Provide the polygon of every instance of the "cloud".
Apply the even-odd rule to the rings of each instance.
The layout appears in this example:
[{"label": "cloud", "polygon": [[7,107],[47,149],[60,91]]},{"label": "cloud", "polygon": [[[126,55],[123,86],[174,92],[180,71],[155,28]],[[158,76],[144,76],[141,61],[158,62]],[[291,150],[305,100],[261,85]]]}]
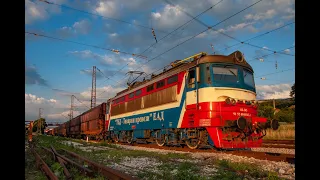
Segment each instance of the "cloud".
[{"label": "cloud", "polygon": [[85,19],[75,22],[72,26],[64,26],[58,29],[57,29],[56,33],[57,33],[59,37],[67,38],[70,37],[80,34],[88,34],[91,30],[91,24],[89,20]]},{"label": "cloud", "polygon": [[35,95],[29,94],[25,94],[25,103],[28,104],[53,104],[57,103],[57,100],[53,99],[46,99],[42,97],[38,97]]},{"label": "cloud", "polygon": [[[96,73],[96,79],[99,80],[106,80],[112,78],[113,80],[114,76],[119,75],[124,75],[125,73],[125,72],[117,70],[103,69],[105,70],[98,68],[102,71],[100,72],[97,68]],[[85,69],[87,70],[80,70],[80,73],[83,74],[87,75],[91,77],[92,77],[92,71],[94,70],[90,69]]]},{"label": "cloud", "polygon": [[113,1],[100,1],[98,2],[97,2],[95,10],[99,15],[110,17],[115,16],[117,15],[118,11],[117,11],[119,7],[118,6],[119,4]]},{"label": "cloud", "polygon": [[[48,19],[51,14],[56,14],[61,12],[61,8],[57,6],[50,5],[46,3],[38,1],[34,1],[34,2],[30,0],[26,0],[25,3],[25,24],[31,24],[36,21],[39,21]],[[63,0],[55,0],[54,3],[62,4],[65,1]]]},{"label": "cloud", "polygon": [[77,96],[81,94],[77,92],[71,92],[59,89],[52,89],[54,92],[61,96],[66,96],[71,97],[71,95],[74,95]]},{"label": "cloud", "polygon": [[89,21],[86,19],[82,20],[78,22],[75,22],[73,25],[73,27],[76,33],[84,34],[88,34],[89,33],[91,29],[91,25],[90,21]]},{"label": "cloud", "polygon": [[[127,70],[131,70],[135,68],[137,68],[142,65],[137,63],[137,60],[133,57],[132,56],[128,56],[126,57],[121,55],[121,52],[119,55],[114,53],[110,54],[111,53],[102,54],[98,54],[93,52],[89,50],[85,50],[81,51],[70,51],[69,54],[71,54],[82,59],[93,59],[97,61],[102,65],[109,68],[109,70],[112,70],[121,68],[125,66],[125,67],[122,71],[122,72],[126,72]],[[82,71],[82,73],[88,73],[91,71]],[[112,71],[111,72],[105,71],[109,75]],[[110,65],[115,65],[113,66],[110,69]]]},{"label": "cloud", "polygon": [[112,33],[110,34],[109,35],[109,36],[114,37],[118,36],[117,35],[117,33]]},{"label": "cloud", "polygon": [[253,16],[253,14],[249,14],[245,15],[245,19],[250,20],[256,20],[254,21],[269,19],[273,18],[277,13],[275,9],[270,9],[266,11],[266,12],[254,14]]},{"label": "cloud", "polygon": [[290,98],[290,94],[291,88],[292,85],[288,84],[277,84],[275,85],[257,85],[256,87],[257,95],[257,99],[275,99]]},{"label": "cloud", "polygon": [[58,100],[51,98],[45,99],[47,98],[40,97],[33,94],[27,93],[25,93],[25,120],[34,120],[38,119],[39,115],[39,108],[42,108],[42,117],[46,118],[46,122],[51,121],[53,120],[47,115],[51,113],[56,113],[60,111],[67,111],[65,110],[69,109],[69,105],[66,105],[62,103]]},{"label": "cloud", "polygon": [[[71,111],[65,111],[61,113],[58,113],[48,114],[47,117],[49,119],[52,121],[57,122],[64,122],[68,120],[67,118],[69,118],[70,112]],[[81,114],[80,111],[75,111],[74,109],[73,113],[73,117],[76,117]]]},{"label": "cloud", "polygon": [[[224,34],[225,34],[230,35],[229,36],[235,32],[237,33],[242,32],[249,30],[251,32],[255,32],[258,30],[252,26],[256,23],[252,22],[242,22],[244,23],[240,23],[232,25],[231,25],[225,28],[216,29],[207,31],[204,33],[203,33],[196,37],[199,38],[215,38],[219,36],[226,36]],[[223,34],[220,33],[225,33]]]},{"label": "cloud", "polygon": [[[28,41],[33,41],[44,38],[42,37],[36,36],[32,34],[25,33],[25,39],[26,43]],[[30,32],[38,34],[45,34],[45,31],[37,29],[32,29],[34,28],[30,29],[29,28],[25,30],[28,32]]]},{"label": "cloud", "polygon": [[[97,102],[99,101],[100,103],[105,102],[110,98],[114,97],[116,94],[117,93],[125,89],[127,87],[123,84],[125,84],[125,81],[123,81],[123,83],[118,84],[120,85],[115,85],[115,87],[111,86],[110,85],[98,88],[97,86],[96,90]],[[83,101],[88,102],[90,102],[91,96],[91,87],[89,87],[88,90],[84,91],[80,93]],[[97,104],[99,104],[98,102]]]},{"label": "cloud", "polygon": [[70,27],[65,26],[60,28],[57,30],[57,32],[58,36],[64,38],[66,38],[74,36],[74,32],[72,28]]},{"label": "cloud", "polygon": [[[93,70],[91,68],[90,70],[88,69],[84,70],[80,70],[81,75],[82,74],[85,74],[91,76],[92,77]],[[105,78],[97,69],[96,74],[96,79],[100,79]]]},{"label": "cloud", "polygon": [[38,72],[36,68],[37,67],[31,66],[25,66],[25,84],[30,85],[35,85],[35,84],[43,86],[49,86],[46,80],[41,77],[41,76]]},{"label": "cloud", "polygon": [[182,8],[178,5],[174,6],[170,5],[167,4],[161,11],[157,12],[153,12],[151,13],[151,17],[156,25],[157,27],[161,27],[165,29],[176,28],[178,24],[181,24],[181,22],[184,22],[190,19],[188,16],[186,16],[180,9]]},{"label": "cloud", "polygon": [[290,49],[285,49],[284,52],[288,54],[290,53]]}]

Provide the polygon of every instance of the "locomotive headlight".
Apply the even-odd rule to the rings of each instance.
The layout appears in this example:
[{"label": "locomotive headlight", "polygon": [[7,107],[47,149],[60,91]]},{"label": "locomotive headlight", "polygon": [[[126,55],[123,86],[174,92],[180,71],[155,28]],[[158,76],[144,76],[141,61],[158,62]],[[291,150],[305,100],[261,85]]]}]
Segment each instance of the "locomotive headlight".
[{"label": "locomotive headlight", "polygon": [[231,99],[229,97],[225,99],[226,104],[231,104]]},{"label": "locomotive headlight", "polygon": [[236,100],[235,99],[231,99],[232,106],[233,105],[237,104],[236,103]]}]

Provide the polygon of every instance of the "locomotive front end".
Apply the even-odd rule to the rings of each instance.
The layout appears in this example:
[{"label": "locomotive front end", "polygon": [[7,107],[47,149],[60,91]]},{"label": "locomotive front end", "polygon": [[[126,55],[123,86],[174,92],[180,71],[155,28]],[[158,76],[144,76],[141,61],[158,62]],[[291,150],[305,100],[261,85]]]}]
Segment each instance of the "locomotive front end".
[{"label": "locomotive front end", "polygon": [[220,148],[248,148],[261,146],[262,139],[266,134],[266,129],[270,128],[277,130],[280,124],[275,120],[268,121],[267,118],[259,117],[257,113],[258,104],[256,100],[256,92],[252,67],[246,62],[241,52],[237,51],[228,56],[216,55],[210,55],[202,57],[199,61],[199,69],[200,73],[196,73],[199,77],[199,82],[196,88],[198,92],[196,103],[198,111],[198,120],[199,126],[205,127],[215,147]]}]

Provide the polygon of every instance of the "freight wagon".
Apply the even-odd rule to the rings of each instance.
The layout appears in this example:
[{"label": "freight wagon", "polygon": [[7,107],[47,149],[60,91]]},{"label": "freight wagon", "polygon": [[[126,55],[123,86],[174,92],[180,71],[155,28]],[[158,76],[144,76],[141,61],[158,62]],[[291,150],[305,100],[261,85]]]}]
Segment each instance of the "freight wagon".
[{"label": "freight wagon", "polygon": [[105,138],[105,123],[106,107],[106,103],[103,103],[91,109],[84,113],[80,116],[81,122],[81,134],[82,138],[84,138],[88,137],[88,139],[92,139],[101,140]]},{"label": "freight wagon", "polygon": [[81,115],[80,115],[76,117],[69,121],[68,120],[69,124],[69,128],[68,126],[69,130],[68,137],[78,138],[82,137],[80,136],[81,134]]}]

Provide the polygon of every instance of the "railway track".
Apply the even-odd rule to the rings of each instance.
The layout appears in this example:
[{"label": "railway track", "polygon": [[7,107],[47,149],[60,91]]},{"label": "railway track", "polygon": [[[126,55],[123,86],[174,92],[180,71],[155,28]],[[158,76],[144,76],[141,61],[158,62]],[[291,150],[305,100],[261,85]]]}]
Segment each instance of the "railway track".
[{"label": "railway track", "polygon": [[[105,166],[90,160],[79,155],[73,152],[68,151],[64,149],[60,149],[59,152],[52,146],[50,147],[52,148],[40,147],[49,154],[51,154],[52,159],[60,164],[63,169],[64,176],[68,180],[72,180],[73,178],[69,170],[70,167],[76,167],[80,173],[85,176],[91,178],[101,174],[104,178],[114,180],[137,180],[137,178],[133,177],[114,169]],[[46,175],[49,180],[59,180],[58,176],[54,173],[52,171],[48,165],[40,155],[36,152],[36,148],[34,143],[29,142],[29,146],[32,152],[36,159],[36,163],[38,168]],[[86,163],[86,166],[82,165]]]},{"label": "railway track", "polygon": [[295,140],[263,140],[263,144],[282,144],[291,145],[295,145]]},{"label": "railway track", "polygon": [[280,148],[291,149],[295,149],[295,146],[294,145],[290,145],[276,144],[262,144],[261,148],[262,147],[269,148]]},{"label": "railway track", "polygon": [[262,147],[271,148],[282,148],[291,149],[295,149],[295,140],[263,140],[263,142]]},{"label": "railway track", "polygon": [[[252,157],[256,159],[274,161],[280,161],[287,162],[291,164],[295,164],[295,155],[291,154],[272,153],[268,152],[261,152],[246,150],[228,150],[230,151],[224,150],[219,150],[211,148],[203,147],[205,148],[194,149],[190,149],[186,147],[174,146],[163,146],[161,147],[155,144],[140,144],[136,143],[130,144],[119,142],[114,144],[124,145],[135,146],[148,148],[161,149],[174,151],[191,152],[200,152],[217,153],[221,153],[237,155],[239,156]],[[88,142],[93,142],[97,143],[97,141],[90,141]]]}]

